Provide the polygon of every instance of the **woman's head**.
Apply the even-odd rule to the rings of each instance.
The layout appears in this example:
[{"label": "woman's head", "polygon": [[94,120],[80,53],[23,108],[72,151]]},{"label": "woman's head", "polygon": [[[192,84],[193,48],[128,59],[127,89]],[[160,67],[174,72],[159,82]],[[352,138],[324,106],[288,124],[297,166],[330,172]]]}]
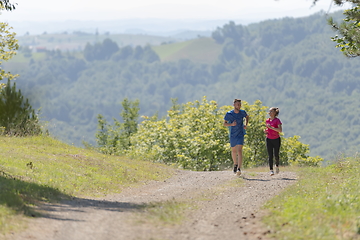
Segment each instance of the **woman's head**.
[{"label": "woman's head", "polygon": [[274,117],[278,116],[279,112],[279,108],[275,107],[271,107],[269,110],[269,114],[272,113],[274,113]]}]

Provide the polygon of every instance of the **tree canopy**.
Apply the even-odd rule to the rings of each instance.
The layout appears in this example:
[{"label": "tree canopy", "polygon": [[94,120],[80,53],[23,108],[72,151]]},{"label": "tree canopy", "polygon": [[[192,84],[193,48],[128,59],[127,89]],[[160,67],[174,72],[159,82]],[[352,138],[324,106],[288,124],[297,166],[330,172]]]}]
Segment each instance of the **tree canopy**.
[{"label": "tree canopy", "polygon": [[[0,81],[4,79],[4,78],[8,78],[10,80],[17,76],[13,75],[9,72],[5,72],[5,70],[3,70],[1,66],[3,61],[7,61],[13,57],[16,53],[16,51],[19,47],[18,42],[15,38],[16,33],[10,32],[12,28],[7,25],[9,24],[2,22],[0,22],[0,44],[1,42],[0,49]],[[4,84],[0,84],[0,87],[5,85]]]},{"label": "tree canopy", "polygon": [[17,3],[10,3],[10,1],[8,0],[0,0],[0,4],[1,8],[5,8],[3,9],[10,11],[15,10],[15,5],[17,5]]},{"label": "tree canopy", "polygon": [[[343,15],[344,13],[345,17],[339,24],[331,17],[329,17],[328,22],[332,27],[334,31],[339,33],[330,39],[338,44],[335,46],[340,49],[344,54],[345,56],[350,57],[355,57],[360,56],[360,0],[335,0],[333,1],[336,5],[341,6],[346,3],[350,3],[352,7],[349,9],[344,10]],[[313,3],[316,4],[319,0],[314,0]]]}]

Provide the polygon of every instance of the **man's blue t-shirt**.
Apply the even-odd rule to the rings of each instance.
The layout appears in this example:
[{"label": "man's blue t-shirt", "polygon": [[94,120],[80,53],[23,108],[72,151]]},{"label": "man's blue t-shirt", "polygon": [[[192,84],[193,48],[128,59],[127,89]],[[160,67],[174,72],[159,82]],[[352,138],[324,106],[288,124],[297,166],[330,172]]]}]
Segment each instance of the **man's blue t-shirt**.
[{"label": "man's blue t-shirt", "polygon": [[240,110],[239,113],[235,113],[234,110],[232,110],[227,112],[224,118],[224,120],[230,123],[234,122],[236,120],[237,125],[235,126],[231,126],[229,127],[230,131],[229,134],[230,138],[242,137],[243,136],[246,134],[245,131],[243,123],[243,119],[247,116],[247,114],[245,110]]}]

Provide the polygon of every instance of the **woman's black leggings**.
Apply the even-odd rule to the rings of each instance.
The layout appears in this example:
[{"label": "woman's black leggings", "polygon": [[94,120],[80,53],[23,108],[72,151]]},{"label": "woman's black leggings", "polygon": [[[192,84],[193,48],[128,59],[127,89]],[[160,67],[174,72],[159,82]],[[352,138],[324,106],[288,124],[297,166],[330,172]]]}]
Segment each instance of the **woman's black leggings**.
[{"label": "woman's black leggings", "polygon": [[275,155],[275,161],[276,166],[279,166],[279,154],[281,143],[281,139],[280,137],[276,139],[272,139],[266,138],[266,145],[268,153],[269,158],[269,162],[270,170],[273,170],[273,156]]}]

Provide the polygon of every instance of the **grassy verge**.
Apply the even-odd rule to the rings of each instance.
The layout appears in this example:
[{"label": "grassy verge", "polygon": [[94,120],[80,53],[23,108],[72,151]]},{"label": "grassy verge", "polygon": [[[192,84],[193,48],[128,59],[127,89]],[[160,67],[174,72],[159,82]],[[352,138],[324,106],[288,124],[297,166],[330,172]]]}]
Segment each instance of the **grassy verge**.
[{"label": "grassy verge", "polygon": [[274,198],[266,204],[266,208],[269,209],[269,214],[264,220],[267,225],[271,228],[273,234],[276,239],[320,239],[324,240],[329,239],[360,239],[360,156],[352,158],[345,158],[330,166],[319,168],[302,168],[299,170],[300,178],[299,182],[288,189],[282,194]]},{"label": "grassy verge", "polygon": [[183,201],[177,201],[175,199],[162,202],[155,202],[143,205],[135,221],[140,224],[150,224],[158,226],[171,225],[178,224],[182,222],[185,218],[187,211],[193,210],[195,208],[190,203]]},{"label": "grassy verge", "polygon": [[163,180],[171,175],[172,169],[159,164],[155,164],[148,162],[132,160],[120,157],[104,155],[90,150],[83,149],[68,145],[48,137],[15,138],[0,137],[0,234],[12,230],[12,226],[16,226],[24,220],[24,216],[37,217],[36,206],[42,202],[53,202],[64,198],[89,196],[98,197],[107,194],[120,192],[123,188],[136,185],[152,180]]}]

